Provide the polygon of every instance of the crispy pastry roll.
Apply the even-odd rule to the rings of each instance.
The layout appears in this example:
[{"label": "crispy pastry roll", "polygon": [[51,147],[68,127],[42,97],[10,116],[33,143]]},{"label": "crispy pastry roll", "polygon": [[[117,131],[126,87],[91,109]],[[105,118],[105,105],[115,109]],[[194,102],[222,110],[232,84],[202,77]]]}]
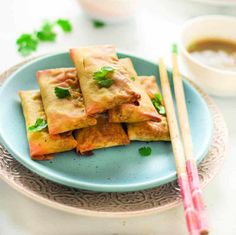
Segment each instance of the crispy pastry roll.
[{"label": "crispy pastry roll", "polygon": [[137,74],[133,66],[132,61],[128,58],[124,58],[126,59],[120,59],[120,62],[124,67],[129,74],[130,77],[132,81],[141,95],[141,99],[139,101],[139,105],[137,106],[133,104],[123,104],[114,108],[110,110],[109,111],[109,121],[112,122],[124,122],[129,123],[146,121],[150,120],[157,121],[161,121],[161,115],[157,112],[150,99],[147,93],[143,88],[140,83],[138,77],[137,79]]},{"label": "crispy pastry roll", "polygon": [[26,126],[27,132],[27,136],[29,144],[30,155],[32,159],[37,160],[46,160],[48,159],[46,155],[58,152],[68,151],[76,147],[77,143],[70,132],[61,134],[54,135],[50,135],[47,128],[33,132],[34,131],[29,131],[29,127],[35,124],[37,119],[41,119],[46,121],[46,116],[44,111],[42,102],[40,92],[35,90],[28,91],[20,91],[19,94],[21,101],[22,106],[25,119]]},{"label": "crispy pastry roll", "polygon": [[[141,96],[134,85],[127,72],[119,62],[118,58],[115,51],[115,47],[111,45],[104,45],[100,46],[96,46],[73,49],[70,50],[70,54],[73,61],[76,67],[79,76],[80,84],[84,99],[85,103],[86,111],[88,115],[92,115],[97,113],[101,113],[104,111],[125,103],[133,103],[140,99]],[[108,74],[108,69],[110,71]]]},{"label": "crispy pastry roll", "polygon": [[165,117],[164,116],[161,122],[158,122],[150,121],[135,123],[129,123],[128,126],[128,135],[130,140],[147,141],[170,141],[170,139],[168,127],[167,122]]},{"label": "crispy pastry roll", "polygon": [[97,125],[77,130],[75,133],[75,137],[77,141],[78,145],[77,146],[77,152],[83,154],[90,151],[95,149],[104,148],[121,145],[127,145],[130,143],[129,139],[127,135],[123,129],[120,123],[110,123],[108,122],[108,118],[106,114],[100,114],[97,120]]},{"label": "crispy pastry roll", "polygon": [[139,76],[138,79],[141,84],[146,91],[149,97],[152,99],[154,98],[154,94],[159,93],[160,93],[160,90],[158,86],[156,81],[156,77],[154,76]]},{"label": "crispy pastry roll", "polygon": [[55,134],[62,133],[68,131],[85,127],[96,124],[96,119],[92,117],[88,117],[85,110],[84,103],[78,80],[77,75],[75,68],[60,68],[58,69],[54,69],[38,71],[37,78],[40,88],[43,103],[46,115],[47,116],[48,128],[50,134]]},{"label": "crispy pastry roll", "polygon": [[130,78],[134,77],[134,79],[131,79],[135,81],[135,77],[137,77],[137,74],[134,67],[132,62],[130,58],[121,58],[123,59],[119,59],[119,63],[125,68],[128,73],[130,77]]},{"label": "crispy pastry roll", "polygon": [[[130,140],[147,141],[170,141],[169,129],[168,128],[167,120],[165,116],[161,115],[161,122],[148,121],[144,122],[136,123],[130,123],[127,125],[128,135]],[[159,93],[160,95],[160,91],[157,85],[156,81],[155,76],[140,76],[138,78],[143,87],[145,88],[147,93],[149,94],[150,98],[154,98],[154,94]]]}]

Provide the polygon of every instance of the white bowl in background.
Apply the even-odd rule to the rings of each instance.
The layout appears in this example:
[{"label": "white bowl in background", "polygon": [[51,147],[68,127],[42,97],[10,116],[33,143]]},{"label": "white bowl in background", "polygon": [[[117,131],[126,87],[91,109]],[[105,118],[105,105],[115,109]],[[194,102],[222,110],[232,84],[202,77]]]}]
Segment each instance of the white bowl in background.
[{"label": "white bowl in background", "polygon": [[208,92],[213,95],[222,96],[236,96],[236,72],[232,71],[222,70],[214,68],[202,63],[197,60],[187,51],[187,47],[193,42],[204,39],[211,38],[227,39],[231,41],[236,41],[236,17],[216,15],[211,15],[207,16],[201,16],[190,20],[185,23],[182,28],[180,38],[180,49],[182,60],[187,71],[187,75],[192,78],[197,82]]},{"label": "white bowl in background", "polygon": [[107,23],[115,23],[127,20],[133,16],[135,12],[137,3],[137,0],[78,0],[82,8],[88,16],[94,19],[103,21]]}]

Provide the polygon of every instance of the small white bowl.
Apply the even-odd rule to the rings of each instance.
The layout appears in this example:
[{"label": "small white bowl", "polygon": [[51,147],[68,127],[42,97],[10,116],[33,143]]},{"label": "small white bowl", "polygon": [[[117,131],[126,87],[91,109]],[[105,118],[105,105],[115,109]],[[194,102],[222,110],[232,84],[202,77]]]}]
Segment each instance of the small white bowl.
[{"label": "small white bowl", "polygon": [[213,95],[222,96],[236,96],[236,72],[217,69],[204,64],[195,59],[187,50],[187,47],[193,42],[204,39],[211,38],[227,39],[236,42],[236,17],[225,16],[215,15],[210,15],[208,16],[203,16],[195,18],[186,22],[183,26],[181,31],[180,44],[180,49],[183,62],[188,74],[187,75],[192,78],[197,82],[208,92]]},{"label": "small white bowl", "polygon": [[130,18],[134,15],[137,3],[137,0],[78,0],[78,1],[86,14],[90,17],[94,19],[103,21],[107,23],[116,23],[124,21]]}]

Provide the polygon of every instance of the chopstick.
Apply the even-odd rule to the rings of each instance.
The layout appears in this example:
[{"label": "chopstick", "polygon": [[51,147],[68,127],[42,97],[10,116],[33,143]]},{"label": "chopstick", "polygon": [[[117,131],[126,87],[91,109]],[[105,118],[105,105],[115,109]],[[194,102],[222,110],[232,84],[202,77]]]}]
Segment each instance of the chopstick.
[{"label": "chopstick", "polygon": [[197,166],[194,156],[189,122],[187,109],[185,99],[184,89],[183,88],[182,77],[180,74],[178,66],[178,60],[177,56],[178,52],[177,47],[174,43],[172,50],[172,56],[173,78],[174,88],[177,106],[179,121],[182,138],[183,143],[184,147],[185,156],[187,171],[192,198],[193,203],[194,207],[197,212],[199,221],[199,230],[201,235],[208,235],[208,226],[206,210],[205,211],[204,204],[199,179],[198,173]]},{"label": "chopstick", "polygon": [[159,70],[162,89],[162,93],[166,111],[169,128],[171,139],[172,146],[176,167],[178,179],[178,183],[180,188],[182,198],[184,207],[185,217],[189,233],[189,234],[194,235],[199,235],[199,229],[198,218],[196,212],[193,205],[190,188],[187,175],[185,159],[183,146],[182,144],[178,126],[174,108],[168,77],[168,76],[163,59],[161,57],[159,65]]}]

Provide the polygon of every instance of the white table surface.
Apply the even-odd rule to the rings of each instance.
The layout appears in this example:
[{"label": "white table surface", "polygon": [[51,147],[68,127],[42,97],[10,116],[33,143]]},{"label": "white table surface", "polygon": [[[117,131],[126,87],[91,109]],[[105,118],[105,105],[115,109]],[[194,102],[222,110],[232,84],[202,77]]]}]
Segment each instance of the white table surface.
[{"label": "white table surface", "polygon": [[[66,50],[70,47],[93,44],[112,43],[116,44],[119,49],[131,52],[153,60],[163,54],[168,61],[170,46],[178,37],[179,27],[185,20],[194,16],[206,14],[225,14],[236,15],[236,8],[219,7],[212,5],[205,5],[185,0],[168,0],[164,1],[158,0],[146,0],[140,3],[140,10],[134,19],[126,24],[122,24],[114,26],[108,26],[102,29],[94,29],[89,21],[83,14],[75,0],[1,0],[0,5],[0,73],[10,66],[22,60],[21,56],[16,53],[15,39],[23,32],[30,32],[39,26],[43,19],[70,18],[74,27],[73,33],[66,35],[60,34],[56,43],[46,43],[40,46],[38,52],[33,55],[59,50]],[[44,206],[28,198],[16,191],[0,180],[0,235],[75,235],[84,235],[89,234],[104,235],[108,234],[115,235],[119,234],[162,235],[182,235],[187,234],[184,219],[182,207],[178,207],[162,213],[147,216],[121,219],[109,219],[74,215]],[[211,234],[216,235],[236,235],[236,205],[235,201],[236,189],[236,98],[213,98],[223,113],[229,129],[229,147],[226,160],[220,172],[204,191],[204,196],[210,220]]]}]

